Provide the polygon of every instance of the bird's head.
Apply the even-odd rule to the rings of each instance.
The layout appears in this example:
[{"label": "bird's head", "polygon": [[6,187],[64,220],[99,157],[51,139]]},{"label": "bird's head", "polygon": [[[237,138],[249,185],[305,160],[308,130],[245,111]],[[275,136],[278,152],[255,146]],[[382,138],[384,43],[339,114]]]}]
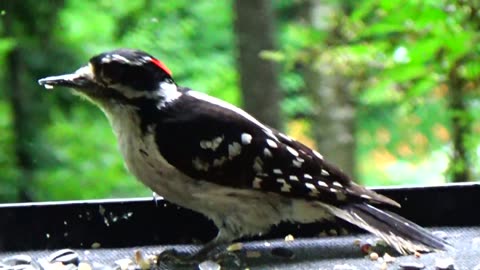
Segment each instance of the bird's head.
[{"label": "bird's head", "polygon": [[105,104],[110,102],[119,103],[127,103],[133,100],[146,98],[150,99],[167,100],[178,95],[177,87],[171,76],[171,71],[161,62],[152,56],[142,51],[129,49],[119,49],[96,55],[90,59],[88,65],[82,67],[73,73],[69,74],[48,77],[39,80],[39,84],[47,88],[52,88],[58,86],[73,88],[78,92],[96,103]]}]

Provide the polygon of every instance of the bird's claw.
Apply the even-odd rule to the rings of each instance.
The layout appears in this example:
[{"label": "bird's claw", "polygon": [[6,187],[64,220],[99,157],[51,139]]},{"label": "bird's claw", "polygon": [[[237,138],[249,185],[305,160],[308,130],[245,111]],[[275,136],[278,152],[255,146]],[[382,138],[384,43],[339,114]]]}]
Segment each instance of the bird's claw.
[{"label": "bird's claw", "polygon": [[238,267],[242,266],[243,263],[238,253],[230,251],[224,250],[225,251],[218,252],[214,254],[212,254],[213,256],[212,257],[213,261],[214,261],[221,265],[228,266],[234,266]]},{"label": "bird's claw", "polygon": [[206,255],[197,253],[193,254],[189,254],[184,252],[180,252],[174,249],[167,249],[157,255],[157,260],[158,264],[181,265],[193,265],[198,264],[207,260],[210,260],[217,263],[222,265],[237,266],[237,267],[242,265],[242,261],[238,254],[235,252],[224,250],[214,252],[214,250]]},{"label": "bird's claw", "polygon": [[180,252],[174,249],[167,249],[157,255],[157,260],[158,264],[162,263],[166,264],[185,265],[190,265],[195,264],[200,262],[194,258],[196,257],[190,254],[182,252]]}]

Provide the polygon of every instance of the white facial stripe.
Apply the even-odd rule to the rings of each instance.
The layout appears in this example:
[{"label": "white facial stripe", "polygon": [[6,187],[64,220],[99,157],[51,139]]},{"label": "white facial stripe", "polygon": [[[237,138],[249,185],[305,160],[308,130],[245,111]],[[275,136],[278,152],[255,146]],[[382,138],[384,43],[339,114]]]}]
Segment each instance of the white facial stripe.
[{"label": "white facial stripe", "polygon": [[156,105],[159,109],[163,108],[165,105],[179,98],[183,94],[177,90],[177,86],[173,83],[165,82],[161,82],[158,90],[154,92],[148,91],[137,91],[125,86],[121,84],[113,84],[109,85],[110,88],[114,88],[119,90],[125,97],[130,98],[137,98],[142,97],[152,99],[158,99],[158,97],[162,97],[162,100]]},{"label": "white facial stripe", "polygon": [[210,103],[224,108],[232,111],[240,115],[258,126],[271,138],[277,141],[278,141],[278,138],[273,134],[272,130],[267,127],[261,123],[252,116],[246,112],[239,108],[235,107],[235,106],[217,98],[207,95],[207,94],[195,91],[188,91],[187,94],[198,99],[203,100]]},{"label": "white facial stripe", "polygon": [[161,102],[159,102],[158,107],[161,108],[165,106],[167,104],[179,98],[182,94],[183,93],[179,92],[175,83],[167,82],[162,82],[159,89],[156,93],[156,95],[161,97],[163,98]]},{"label": "white facial stripe", "polygon": [[84,76],[89,78],[92,79],[94,75],[93,66],[91,63],[88,63],[88,65],[80,68],[77,70],[76,70],[74,74]]},{"label": "white facial stripe", "polygon": [[112,56],[111,54],[111,59],[113,60],[117,60],[117,61],[125,63],[129,63],[130,61],[126,58],[118,54],[113,54]]}]

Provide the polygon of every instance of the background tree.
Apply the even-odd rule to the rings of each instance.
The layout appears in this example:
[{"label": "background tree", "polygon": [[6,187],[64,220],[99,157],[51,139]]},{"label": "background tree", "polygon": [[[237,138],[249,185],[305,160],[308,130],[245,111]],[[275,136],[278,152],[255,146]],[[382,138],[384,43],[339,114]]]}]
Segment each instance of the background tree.
[{"label": "background tree", "polygon": [[[40,3],[28,0],[22,2],[22,6],[16,1],[1,1],[0,6],[2,13],[2,26],[1,31],[4,37],[0,43],[4,45],[2,49],[4,61],[3,74],[3,90],[0,95],[5,98],[9,113],[4,115],[10,118],[11,131],[3,134],[8,146],[2,149],[4,157],[8,157],[10,169],[4,170],[3,176],[5,179],[0,197],[16,197],[22,201],[37,200],[35,191],[37,184],[35,177],[36,170],[41,167],[49,167],[50,152],[41,133],[49,119],[48,105],[46,103],[46,97],[36,90],[36,75],[40,73],[47,73],[53,71],[48,63],[50,59],[61,59],[59,56],[62,51],[53,49],[56,44],[52,37],[54,34],[49,26],[56,24],[58,11],[62,8],[63,1],[47,1]],[[35,9],[24,7],[36,5]],[[68,61],[69,57],[65,57],[63,61]],[[62,61],[58,61],[56,65],[61,65]]]},{"label": "background tree", "polygon": [[[304,72],[305,86],[308,91],[313,104],[312,125],[312,134],[319,150],[335,164],[337,164],[345,172],[352,177],[356,178],[355,173],[355,110],[353,93],[351,89],[350,79],[339,71],[336,70],[335,65],[331,65],[330,60],[322,57],[313,57],[309,64],[305,66]],[[340,12],[341,6],[330,1],[309,0],[304,2],[304,10],[303,15],[306,22],[315,30],[328,33],[323,43],[327,46],[333,46],[344,43],[343,36],[338,31],[339,24],[335,24],[334,17]]]},{"label": "background tree", "polygon": [[280,94],[277,76],[276,63],[272,61],[268,61],[260,57],[262,51],[276,49],[275,42],[275,21],[273,5],[272,1],[266,0],[234,0],[235,17],[234,22],[238,52],[237,57],[237,62],[239,73],[241,90],[243,95],[244,107],[250,113],[263,122],[278,129],[281,127],[282,120],[279,106],[280,102]]}]

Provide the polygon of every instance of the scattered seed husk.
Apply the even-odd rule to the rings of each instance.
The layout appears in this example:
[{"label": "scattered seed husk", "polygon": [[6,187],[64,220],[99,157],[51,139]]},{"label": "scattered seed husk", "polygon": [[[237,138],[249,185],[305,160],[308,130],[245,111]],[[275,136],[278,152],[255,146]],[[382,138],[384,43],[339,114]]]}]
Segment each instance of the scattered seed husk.
[{"label": "scattered seed husk", "polygon": [[480,237],[474,237],[472,240],[472,249],[475,250],[480,250]]},{"label": "scattered seed husk", "polygon": [[446,232],[442,231],[433,231],[432,234],[437,237],[445,240],[448,239],[448,234]]},{"label": "scattered seed husk", "polygon": [[358,268],[352,265],[347,264],[344,264],[340,265],[335,265],[333,268],[333,270],[357,270]]},{"label": "scattered seed husk", "polygon": [[361,239],[355,239],[353,243],[355,245],[353,246],[357,246],[360,247],[361,243]]},{"label": "scattered seed husk", "polygon": [[384,262],[388,263],[392,263],[395,262],[396,258],[392,256],[387,253],[385,253],[383,257],[384,261]]},{"label": "scattered seed husk", "polygon": [[289,233],[287,236],[286,235],[284,240],[287,242],[292,241],[294,241],[294,236],[290,234]]},{"label": "scattered seed husk", "polygon": [[126,270],[130,267],[129,266],[134,264],[132,260],[127,258],[123,258],[125,259],[120,259],[115,261],[114,263],[121,268],[119,269],[121,270]]},{"label": "scattered seed husk", "polygon": [[415,270],[424,269],[425,267],[425,265],[421,263],[413,262],[409,262],[405,263],[402,263],[399,265],[402,270]]},{"label": "scattered seed husk", "polygon": [[65,265],[70,264],[74,264],[72,265],[78,266],[79,262],[79,254],[76,252],[70,249],[62,249],[55,252],[54,252],[48,257],[48,261],[52,263],[55,262],[60,262]]},{"label": "scattered seed husk", "polygon": [[20,255],[15,255],[9,256],[1,260],[1,263],[7,266],[23,265],[27,265],[31,264],[32,260],[32,259],[30,256],[22,254],[18,254]]},{"label": "scattered seed husk", "polygon": [[208,260],[199,264],[198,266],[200,270],[220,270],[221,268],[221,266],[217,263],[210,260]]},{"label": "scattered seed husk", "polygon": [[365,243],[361,245],[360,248],[362,253],[366,254],[370,254],[371,250],[372,252],[372,248],[371,244],[367,243]]},{"label": "scattered seed husk", "polygon": [[227,251],[229,252],[233,252],[241,250],[243,248],[243,244],[238,242],[239,243],[234,243],[227,247]]},{"label": "scattered seed husk", "polygon": [[330,229],[328,232],[329,235],[333,236],[337,236],[338,235],[338,231],[334,229]]},{"label": "scattered seed husk", "polygon": [[149,260],[145,259],[141,251],[139,250],[135,250],[134,255],[135,261],[138,266],[143,270],[145,270],[150,269],[152,264],[151,263]]},{"label": "scattered seed husk", "polygon": [[435,269],[440,270],[454,270],[455,268],[454,262],[453,258],[437,258],[435,262]]},{"label": "scattered seed husk", "polygon": [[78,270],[92,270],[92,266],[89,263],[85,262],[80,262],[78,266]]},{"label": "scattered seed husk", "polygon": [[377,261],[379,258],[379,257],[378,253],[374,252],[372,252],[369,254],[369,258],[373,261]]},{"label": "scattered seed husk", "polygon": [[375,246],[387,247],[389,245],[384,241],[386,240],[384,240],[380,238],[379,238],[375,240]]},{"label": "scattered seed husk", "polygon": [[261,257],[261,252],[259,251],[251,250],[247,250],[246,253],[246,257],[249,258],[257,258]]},{"label": "scattered seed husk", "polygon": [[385,262],[383,262],[379,267],[380,270],[387,270],[388,268],[388,264]]}]

